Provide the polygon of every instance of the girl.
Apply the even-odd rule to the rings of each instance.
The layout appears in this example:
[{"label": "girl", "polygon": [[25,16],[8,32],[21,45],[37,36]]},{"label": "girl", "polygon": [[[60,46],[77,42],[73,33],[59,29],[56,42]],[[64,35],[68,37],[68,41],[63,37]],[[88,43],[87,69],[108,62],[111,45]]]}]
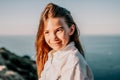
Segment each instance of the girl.
[{"label": "girl", "polygon": [[52,3],[49,3],[44,10],[41,16],[39,27],[37,34],[36,43],[36,49],[37,53],[36,56],[36,60],[38,76],[39,80],[93,80],[93,78],[92,73],[85,60],[84,52],[82,48],[81,44],[79,40],[79,35],[77,27],[72,17],[70,12],[64,8]]}]

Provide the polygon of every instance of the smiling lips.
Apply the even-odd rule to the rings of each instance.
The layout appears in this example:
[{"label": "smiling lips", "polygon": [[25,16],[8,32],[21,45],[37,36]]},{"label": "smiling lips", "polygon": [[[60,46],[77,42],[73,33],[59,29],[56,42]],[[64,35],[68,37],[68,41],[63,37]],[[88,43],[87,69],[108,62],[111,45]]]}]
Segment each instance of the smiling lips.
[{"label": "smiling lips", "polygon": [[51,44],[60,44],[61,42],[62,41],[57,41],[55,42]]}]

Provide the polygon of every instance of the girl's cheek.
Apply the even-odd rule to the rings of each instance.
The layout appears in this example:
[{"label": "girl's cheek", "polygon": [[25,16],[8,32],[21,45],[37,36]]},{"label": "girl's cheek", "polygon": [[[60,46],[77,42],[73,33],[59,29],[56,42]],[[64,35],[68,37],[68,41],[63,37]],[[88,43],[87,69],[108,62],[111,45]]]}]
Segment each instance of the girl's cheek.
[{"label": "girl's cheek", "polygon": [[47,36],[45,36],[45,41],[48,42],[49,41],[49,37]]},{"label": "girl's cheek", "polygon": [[58,34],[57,35],[59,39],[65,38],[64,37],[64,33],[60,33]]}]

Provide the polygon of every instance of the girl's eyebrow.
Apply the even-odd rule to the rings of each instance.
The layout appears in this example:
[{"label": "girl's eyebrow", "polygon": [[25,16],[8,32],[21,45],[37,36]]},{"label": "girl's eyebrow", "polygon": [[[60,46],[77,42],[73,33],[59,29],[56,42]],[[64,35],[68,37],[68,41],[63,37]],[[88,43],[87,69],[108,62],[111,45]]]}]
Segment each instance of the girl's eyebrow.
[{"label": "girl's eyebrow", "polygon": [[63,29],[63,26],[61,26],[56,29],[61,28]]},{"label": "girl's eyebrow", "polygon": [[[64,29],[64,27],[63,26],[60,26],[54,30],[59,29],[61,28]],[[44,32],[45,32],[50,30],[44,30]]]}]

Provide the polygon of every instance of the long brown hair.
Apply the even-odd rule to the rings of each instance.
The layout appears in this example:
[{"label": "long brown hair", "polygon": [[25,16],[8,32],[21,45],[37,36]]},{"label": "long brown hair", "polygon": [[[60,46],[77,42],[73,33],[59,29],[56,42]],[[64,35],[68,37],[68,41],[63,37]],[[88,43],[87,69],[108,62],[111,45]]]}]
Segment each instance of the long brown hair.
[{"label": "long brown hair", "polygon": [[51,3],[49,3],[45,8],[43,12],[42,13],[40,20],[40,22],[36,38],[36,61],[37,67],[38,77],[40,77],[41,73],[44,68],[44,65],[48,58],[48,53],[51,49],[47,44],[45,41],[43,32],[44,32],[45,21],[49,18],[51,17],[53,18],[58,17],[62,17],[64,18],[66,22],[69,27],[72,25],[75,25],[75,31],[73,35],[71,36],[70,41],[74,41],[75,43],[76,48],[77,48],[84,58],[84,52],[82,48],[81,44],[79,40],[79,31],[76,24],[75,23],[71,15],[70,11],[69,11],[66,9],[55,4]]}]

